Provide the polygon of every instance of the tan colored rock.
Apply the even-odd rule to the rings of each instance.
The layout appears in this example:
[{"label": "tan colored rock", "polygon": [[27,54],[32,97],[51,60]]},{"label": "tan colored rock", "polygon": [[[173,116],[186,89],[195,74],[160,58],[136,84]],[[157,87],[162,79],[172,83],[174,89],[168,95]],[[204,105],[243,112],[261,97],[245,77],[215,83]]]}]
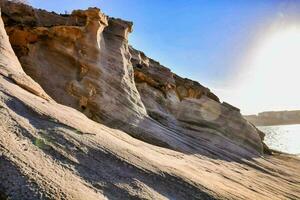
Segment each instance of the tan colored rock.
[{"label": "tan colored rock", "polygon": [[[0,39],[1,37],[0,44],[0,48],[1,46],[0,52],[2,56],[1,55],[0,64],[0,74],[13,81],[25,89],[45,99],[50,100],[50,97],[45,93],[41,87],[37,84],[29,77],[25,74],[19,62],[17,57],[15,55],[11,46],[9,42],[8,37],[4,29],[4,25],[2,19],[0,21]],[[20,37],[21,40],[23,40],[23,37]]]},{"label": "tan colored rock", "polygon": [[205,96],[215,101],[220,102],[219,98],[214,94],[207,88],[198,83],[198,82],[187,79],[184,79],[176,75],[174,77],[176,84],[176,91],[178,95],[181,100],[186,98],[190,98],[199,99],[203,96]]},{"label": "tan colored rock", "polygon": [[[225,102],[221,103],[218,97],[207,88],[195,81],[182,78],[172,72],[168,69],[162,66],[157,62],[149,58],[141,52],[131,47],[129,52],[133,55],[131,59],[135,70],[135,79],[138,90],[149,115],[156,120],[168,127],[177,130],[188,135],[199,135],[201,132],[201,137],[206,138],[221,137],[218,139],[214,139],[214,144],[224,148],[236,151],[235,145],[242,146],[247,149],[255,149],[262,153],[264,148],[268,148],[260,141],[263,141],[255,127],[244,120],[238,109]],[[234,141],[235,144],[228,144],[226,140]]]},{"label": "tan colored rock", "polygon": [[[91,8],[85,11],[81,10],[74,11],[71,15],[57,16],[51,13],[48,21],[39,20],[38,16],[46,11],[36,10],[36,16],[33,8],[19,5],[20,11],[14,5],[4,5],[4,13],[7,21],[6,28],[13,46],[26,73],[41,85],[53,99],[62,104],[78,109],[92,119],[114,128],[120,128],[133,136],[149,143],[181,151],[191,151],[199,145],[203,145],[201,140],[195,142],[195,146],[191,148],[183,141],[184,135],[193,135],[217,137],[212,144],[220,146],[238,154],[248,154],[239,149],[246,149],[251,154],[261,154],[263,150],[263,144],[258,132],[239,115],[227,111],[216,96],[207,88],[197,82],[177,76],[169,69],[161,65],[141,52],[129,47],[127,39],[128,35],[132,30],[132,23],[118,19],[108,18],[96,8]],[[206,97],[216,102],[210,109],[202,109],[202,99]],[[21,11],[25,14],[24,19],[30,19],[32,26],[27,26],[29,22],[13,17]],[[198,116],[200,110],[204,116],[214,116],[214,109],[220,112],[215,118],[202,118]],[[185,105],[188,99],[199,99],[195,105]],[[180,113],[186,112],[191,114],[183,123]],[[60,25],[61,21],[66,21],[66,25]],[[227,121],[234,125],[226,125]],[[233,122],[232,117],[237,118]],[[59,19],[57,23],[54,19]],[[10,24],[10,20],[15,22]],[[48,26],[51,21],[52,26]],[[210,127],[210,131],[205,130]]]},{"label": "tan colored rock", "polygon": [[[102,21],[102,16],[96,8],[85,11],[79,11],[80,25],[70,26],[36,27],[25,31],[38,36],[38,40],[31,44],[24,45],[24,37],[12,39],[28,49],[28,53],[20,56],[23,65],[21,66],[13,52],[0,19],[0,70],[0,197],[19,200],[56,199],[205,199],[298,199],[300,195],[300,177],[299,170],[300,160],[292,156],[282,155],[263,156],[257,152],[262,141],[247,136],[263,138],[261,134],[252,130],[250,124],[238,138],[234,130],[240,131],[245,124],[237,110],[231,109],[207,97],[179,99],[174,89],[167,90],[166,96],[158,89],[152,87],[145,83],[138,83],[136,91],[126,40],[119,35],[125,36],[129,30],[125,28],[123,34],[113,34],[113,29],[104,30],[104,34],[99,34],[105,23],[96,23],[83,20],[85,13]],[[129,120],[141,119],[134,129],[129,123],[121,123],[133,131],[146,141],[149,136],[169,148],[159,147],[134,138],[119,130],[110,128],[85,117],[112,109],[104,119],[121,121],[126,114]],[[44,89],[66,105],[40,98],[44,92],[39,85],[23,72],[22,67],[41,83],[46,87],[46,80],[51,87]],[[156,121],[146,115],[152,110],[157,112],[158,108],[167,121]],[[89,108],[89,114],[85,109],[84,114],[68,106],[68,102],[77,109]],[[6,74],[11,74],[22,78],[18,81],[14,81]],[[38,67],[44,63],[45,71]],[[136,97],[140,94],[143,103]],[[34,59],[30,63],[26,57]],[[147,110],[143,114],[143,105]],[[198,126],[202,122],[206,127]],[[84,32],[90,30],[98,32]],[[84,46],[79,48],[75,44]],[[48,55],[43,58],[42,53]],[[240,141],[244,136],[244,142]]]},{"label": "tan colored rock", "polygon": [[[21,30],[17,28],[7,28],[10,39],[27,73],[42,85],[54,99],[61,103],[89,113],[90,117],[100,121],[105,120],[108,122],[113,119],[108,115],[112,115],[119,120],[128,120],[131,112],[134,115],[141,115],[145,114],[143,106],[139,99],[138,93],[130,76],[130,69],[126,60],[122,63],[122,56],[130,56],[126,51],[126,45],[118,38],[124,33],[123,37],[126,37],[131,28],[129,23],[115,22],[116,20],[110,19],[112,25],[105,29],[107,33],[103,33],[104,28],[108,25],[108,19],[97,9],[92,8],[86,11],[74,11],[71,16],[65,17],[77,21],[82,21],[83,17],[87,22],[81,26],[60,26],[28,28]],[[116,100],[115,104],[124,104],[124,110],[128,110],[128,115],[124,116],[118,116],[117,106],[109,106],[112,102],[112,100]],[[111,85],[120,85],[116,90],[112,90]],[[32,43],[28,37],[24,39],[26,35],[36,39]],[[18,49],[27,49],[27,54],[18,51]],[[109,33],[113,31],[117,33],[111,37]],[[101,105],[107,105],[104,113]],[[124,85],[128,84],[128,87],[121,87],[122,83]],[[82,99],[85,99],[85,105],[82,105]],[[23,31],[23,35],[15,34]],[[107,42],[112,43],[106,48]],[[119,45],[121,49],[115,52]],[[110,45],[116,49],[110,49]],[[45,74],[53,74],[49,77]],[[123,96],[124,93],[129,95]]]}]

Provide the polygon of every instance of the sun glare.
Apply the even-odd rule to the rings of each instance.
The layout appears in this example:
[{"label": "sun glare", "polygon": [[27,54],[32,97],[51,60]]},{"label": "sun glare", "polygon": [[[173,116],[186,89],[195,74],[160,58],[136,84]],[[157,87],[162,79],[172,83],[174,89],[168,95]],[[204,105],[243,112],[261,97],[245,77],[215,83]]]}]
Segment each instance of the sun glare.
[{"label": "sun glare", "polygon": [[287,28],[267,34],[256,44],[247,57],[247,61],[244,64],[244,70],[240,72],[241,77],[237,82],[233,97],[236,99],[231,102],[241,107],[244,114],[255,113],[268,110],[279,110],[300,109],[300,94],[299,90],[300,84],[300,27],[287,27]]}]

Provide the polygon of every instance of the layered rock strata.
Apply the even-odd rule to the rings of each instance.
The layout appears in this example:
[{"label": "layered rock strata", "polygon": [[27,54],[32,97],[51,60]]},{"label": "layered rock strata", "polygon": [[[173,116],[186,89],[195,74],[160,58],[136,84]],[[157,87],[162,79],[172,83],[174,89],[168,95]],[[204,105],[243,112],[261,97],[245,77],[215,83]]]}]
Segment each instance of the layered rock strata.
[{"label": "layered rock strata", "polygon": [[[50,12],[48,18],[45,11],[37,10],[24,6],[20,8],[15,4],[6,2],[3,6],[3,15],[10,41],[26,73],[42,86],[42,87],[53,99],[62,104],[78,109],[90,118],[114,128],[120,128],[135,137],[156,145],[162,146],[181,151],[198,151],[194,149],[203,142],[199,139],[193,139],[202,137],[209,141],[213,138],[215,144],[230,151],[238,152],[235,149],[240,147],[242,154],[263,153],[263,143],[255,128],[242,118],[238,111],[222,104],[218,98],[207,88],[194,81],[181,78],[152,59],[146,57],[143,53],[128,46],[128,35],[132,30],[132,22],[107,17],[94,7],[86,11],[78,10],[69,15],[56,15]],[[192,139],[187,141],[184,135],[189,135]],[[190,143],[199,143],[192,146],[190,150]],[[17,17],[22,15],[22,19]]]},{"label": "layered rock strata", "polygon": [[1,7],[5,28],[0,20],[0,156],[0,197],[11,199],[297,199],[300,195],[299,159],[286,155],[264,155],[263,134],[243,118],[237,109],[219,100],[210,90],[193,81],[181,78],[140,52],[128,46],[127,36],[132,30],[132,23],[117,19],[109,18],[95,8],[75,11],[70,15],[59,15],[2,0]]}]

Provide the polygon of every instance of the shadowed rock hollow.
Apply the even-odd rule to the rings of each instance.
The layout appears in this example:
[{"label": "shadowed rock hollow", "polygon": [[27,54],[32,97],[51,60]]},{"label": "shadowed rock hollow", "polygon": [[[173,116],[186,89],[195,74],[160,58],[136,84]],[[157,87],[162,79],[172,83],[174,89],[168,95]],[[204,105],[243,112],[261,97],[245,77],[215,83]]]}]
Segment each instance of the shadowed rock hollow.
[{"label": "shadowed rock hollow", "polygon": [[242,117],[238,109],[226,103],[222,103],[209,89],[194,81],[182,78],[143,53],[129,46],[127,38],[132,29],[132,23],[108,17],[96,8],[75,11],[70,15],[59,15],[2,0],[1,7],[2,11],[0,53],[0,172],[0,193],[12,199],[298,199],[300,192],[299,159],[286,155],[265,155],[271,151],[263,143],[264,135]]}]

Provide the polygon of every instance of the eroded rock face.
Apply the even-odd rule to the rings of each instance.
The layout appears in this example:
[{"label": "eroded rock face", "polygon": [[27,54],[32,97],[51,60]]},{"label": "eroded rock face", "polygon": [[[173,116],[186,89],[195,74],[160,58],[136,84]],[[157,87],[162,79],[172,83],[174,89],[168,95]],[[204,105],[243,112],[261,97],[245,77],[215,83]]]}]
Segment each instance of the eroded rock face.
[{"label": "eroded rock face", "polygon": [[[42,86],[45,91],[56,101],[79,110],[92,119],[114,128],[119,128],[138,138],[153,144],[170,148],[176,150],[198,152],[200,147],[204,142],[198,138],[205,138],[213,144],[238,154],[261,154],[263,150],[263,143],[256,129],[244,119],[237,110],[220,103],[219,99],[209,89],[194,81],[177,76],[167,68],[133,48],[128,46],[127,36],[132,30],[132,23],[118,19],[110,18],[101,13],[99,9],[91,8],[85,11],[79,10],[75,11],[70,15],[57,15],[50,13],[47,19],[45,11],[35,10],[30,7],[20,6],[7,2],[3,2],[3,10],[6,27],[12,45],[26,73]],[[193,138],[185,138],[186,134]],[[191,147],[188,143],[196,143]],[[17,17],[22,14],[23,18]]]},{"label": "eroded rock face", "polygon": [[[135,72],[135,79],[138,90],[141,95],[144,104],[150,116],[166,126],[171,127],[187,134],[198,135],[199,131],[205,137],[207,131],[216,135],[221,135],[245,147],[249,145],[252,148],[263,150],[260,142],[261,138],[253,126],[243,119],[238,109],[225,102],[221,103],[218,97],[207,88],[195,81],[183,78],[173,73],[167,68],[161,65],[156,61],[149,58],[142,52],[130,47],[130,51],[133,56],[131,60],[133,64]],[[215,141],[220,141],[223,139],[218,139]]]},{"label": "eroded rock face", "polygon": [[[64,17],[60,16],[66,23],[71,25],[65,26],[52,24],[48,28],[48,23],[35,19],[31,19],[31,24],[37,24],[32,27],[25,26],[21,20],[8,18],[15,21],[16,25],[12,27],[7,27],[7,31],[10,36],[12,45],[15,49],[20,60],[26,72],[38,82],[48,93],[52,97],[58,102],[72,107],[82,111],[89,117],[98,121],[103,121],[109,124],[116,124],[120,121],[127,121],[130,123],[141,116],[147,115],[135,86],[132,75],[133,70],[129,60],[130,56],[127,48],[127,36],[131,29],[132,24],[121,20],[109,19],[97,9],[92,8],[86,11],[75,10],[71,16]],[[7,10],[7,16],[14,15],[11,10]]]},{"label": "eroded rock face", "polygon": [[[134,82],[133,60],[130,55],[126,38],[131,29],[130,23],[114,19],[108,19],[96,9],[75,12],[70,16],[49,15],[44,11],[36,11],[29,7],[0,1],[7,30],[10,36],[10,40],[22,64],[20,64],[12,49],[0,17],[0,183],[0,197],[17,200],[56,199],[76,200],[81,199],[262,199],[298,199],[300,195],[299,159],[285,155],[262,156],[261,152],[263,135],[241,118],[238,110],[226,104],[220,104],[217,99],[211,98],[205,88],[194,88],[195,84],[182,84],[187,88],[206,91],[199,96],[195,95],[179,97],[176,91],[176,79],[170,71],[164,68],[161,78],[162,83],[170,83],[170,87],[163,89],[146,80],[155,72],[149,59],[149,69],[144,71],[145,78]],[[114,122],[122,124],[127,132],[110,128],[95,121]],[[144,142],[153,140],[164,148]],[[36,21],[41,12],[44,20]],[[144,141],[131,137],[126,133],[137,136]],[[60,24],[71,20],[72,25]]]},{"label": "eroded rock face", "polygon": [[24,73],[24,72],[9,42],[8,37],[5,31],[4,26],[2,19],[1,18],[0,25],[0,39],[1,37],[0,44],[0,48],[1,46],[0,52],[2,56],[1,55],[0,64],[0,74],[7,78],[11,79],[12,80],[21,86],[25,89],[37,95],[42,97],[42,98],[50,100],[50,98],[43,90],[40,86]]},{"label": "eroded rock face", "polygon": [[207,88],[203,86],[199,83],[186,78],[183,78],[171,72],[171,70],[163,66],[158,62],[152,59],[147,57],[143,52],[137,50],[130,46],[130,52],[132,56],[131,61],[134,67],[135,73],[135,79],[137,83],[144,82],[153,87],[161,91],[166,95],[168,91],[173,90],[176,92],[179,99],[182,100],[186,98],[200,99],[203,95],[218,102],[220,102],[219,98],[214,94]]}]

